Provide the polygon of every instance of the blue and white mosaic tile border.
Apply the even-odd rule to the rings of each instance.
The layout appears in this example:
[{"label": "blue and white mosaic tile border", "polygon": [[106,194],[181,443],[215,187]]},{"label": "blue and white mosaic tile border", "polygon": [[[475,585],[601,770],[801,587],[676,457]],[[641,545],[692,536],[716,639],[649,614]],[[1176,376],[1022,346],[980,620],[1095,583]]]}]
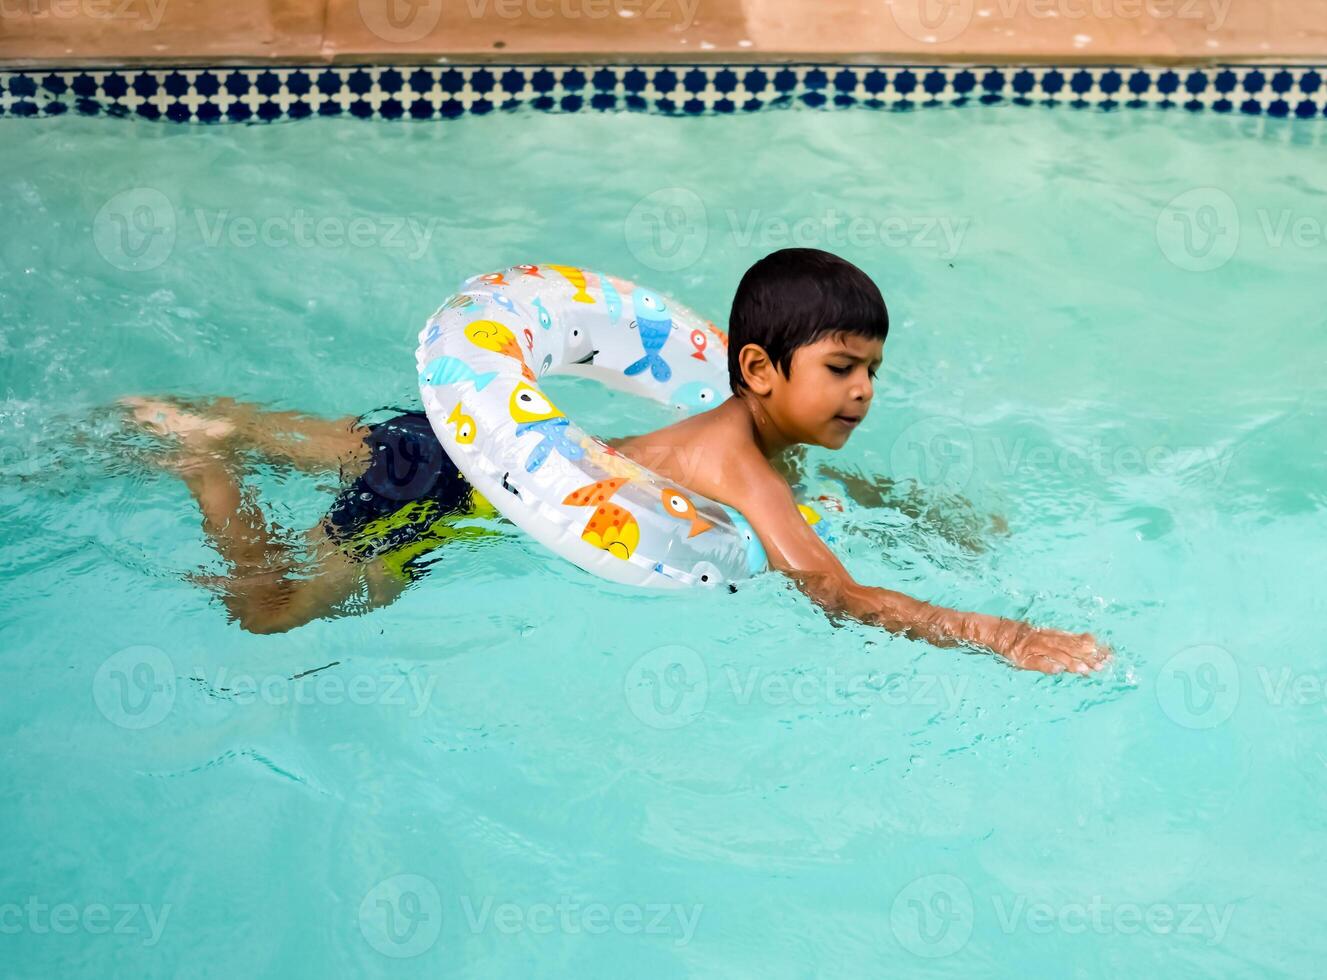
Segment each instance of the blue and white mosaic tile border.
[{"label": "blue and white mosaic tile border", "polygon": [[1015,103],[1108,109],[1150,107],[1296,118],[1327,117],[1327,66],[1134,67],[782,65],[485,65],[416,67],[147,68],[0,71],[0,116],[36,117],[69,113],[138,117],[184,122],[253,122],[331,116],[377,119],[439,119],[527,107],[541,112],[634,111],[674,115],[733,114],[790,106],[908,109],[944,105]]}]

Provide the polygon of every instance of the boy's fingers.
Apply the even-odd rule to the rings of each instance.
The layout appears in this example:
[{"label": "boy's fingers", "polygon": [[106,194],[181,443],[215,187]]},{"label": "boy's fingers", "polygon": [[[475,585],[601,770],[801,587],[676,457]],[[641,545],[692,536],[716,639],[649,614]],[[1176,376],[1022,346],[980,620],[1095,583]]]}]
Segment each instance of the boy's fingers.
[{"label": "boy's fingers", "polygon": [[1037,671],[1048,674],[1056,674],[1064,671],[1065,665],[1050,657],[1033,654],[1026,657],[1019,661],[1018,665],[1023,668]]}]

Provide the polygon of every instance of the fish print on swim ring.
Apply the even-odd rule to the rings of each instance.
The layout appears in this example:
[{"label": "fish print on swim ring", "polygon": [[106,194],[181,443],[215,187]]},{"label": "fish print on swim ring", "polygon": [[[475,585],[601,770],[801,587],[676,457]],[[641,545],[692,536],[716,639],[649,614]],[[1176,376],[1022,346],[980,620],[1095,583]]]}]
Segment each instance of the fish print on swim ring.
[{"label": "fish print on swim ring", "polygon": [[[729,397],[725,335],[715,325],[677,301],[627,280],[573,265],[520,264],[465,280],[456,296],[443,303],[421,330],[416,362],[424,406],[439,442],[478,495],[537,541],[584,570],[615,582],[654,588],[712,586],[744,579],[768,568],[764,549],[739,513],[658,475],[608,446],[562,412],[542,388],[545,377],[578,376],[685,411],[707,410]],[[818,534],[829,523],[813,512]]]}]

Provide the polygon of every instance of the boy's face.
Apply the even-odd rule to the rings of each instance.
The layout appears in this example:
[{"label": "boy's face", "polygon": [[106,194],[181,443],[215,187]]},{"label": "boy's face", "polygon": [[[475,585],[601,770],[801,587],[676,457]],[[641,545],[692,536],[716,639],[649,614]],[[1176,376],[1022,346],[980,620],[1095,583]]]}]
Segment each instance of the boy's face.
[{"label": "boy's face", "polygon": [[789,378],[785,379],[777,370],[769,404],[770,411],[779,415],[780,428],[799,442],[821,445],[833,449],[841,448],[868,411],[873,395],[873,380],[882,360],[883,341],[849,333],[828,335],[793,352]]}]

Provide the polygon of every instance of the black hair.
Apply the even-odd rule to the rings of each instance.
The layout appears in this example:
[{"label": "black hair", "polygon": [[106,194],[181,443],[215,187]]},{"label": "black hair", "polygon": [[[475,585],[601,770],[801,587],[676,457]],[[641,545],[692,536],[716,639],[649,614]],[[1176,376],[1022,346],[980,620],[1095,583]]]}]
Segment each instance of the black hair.
[{"label": "black hair", "polygon": [[735,396],[744,385],[737,355],[746,344],[758,344],[785,377],[789,377],[793,352],[830,334],[845,332],[885,340],[889,324],[887,307],[878,287],[862,270],[841,257],[822,250],[810,248],[784,248],[761,258],[745,273],[737,289],[729,320],[728,362],[730,387]]}]

